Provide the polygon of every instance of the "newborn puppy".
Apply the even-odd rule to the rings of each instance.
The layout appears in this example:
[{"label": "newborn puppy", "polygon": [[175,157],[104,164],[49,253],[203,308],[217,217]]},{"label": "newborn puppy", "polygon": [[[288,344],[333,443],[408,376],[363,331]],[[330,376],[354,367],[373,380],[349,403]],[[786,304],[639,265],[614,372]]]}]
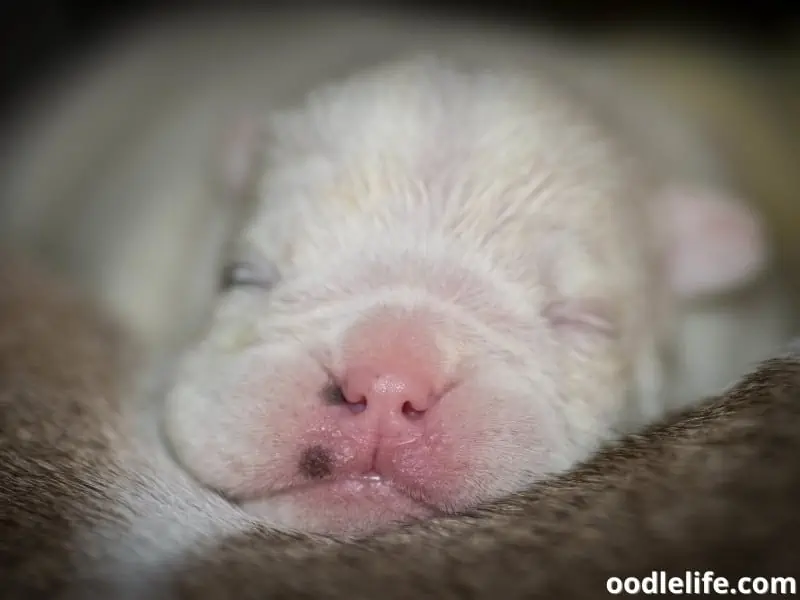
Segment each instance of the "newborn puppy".
[{"label": "newborn puppy", "polygon": [[188,352],[166,401],[165,432],[176,457],[198,480],[278,528],[335,533],[367,533],[399,521],[448,514],[522,490],[547,475],[568,469],[625,429],[642,424],[667,410],[673,383],[698,377],[680,367],[682,303],[728,291],[752,280],[762,269],[767,249],[757,218],[723,190],[686,187],[625,127],[618,114],[554,71],[417,56],[380,65],[313,91],[299,108],[271,114],[263,124],[268,153],[258,187],[259,207],[243,238],[244,258],[228,272],[227,288],[205,339]]}]

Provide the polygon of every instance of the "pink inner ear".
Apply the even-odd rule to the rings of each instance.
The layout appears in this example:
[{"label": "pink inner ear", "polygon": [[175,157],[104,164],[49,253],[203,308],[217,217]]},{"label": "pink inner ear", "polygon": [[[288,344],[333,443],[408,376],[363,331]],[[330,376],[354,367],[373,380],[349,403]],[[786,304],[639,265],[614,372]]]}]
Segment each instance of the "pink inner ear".
[{"label": "pink inner ear", "polygon": [[752,281],[764,269],[767,258],[767,245],[761,221],[749,207],[723,190],[707,189],[699,187],[671,187],[656,203],[656,225],[666,233],[668,258],[672,287],[680,296],[689,298],[732,291]]}]

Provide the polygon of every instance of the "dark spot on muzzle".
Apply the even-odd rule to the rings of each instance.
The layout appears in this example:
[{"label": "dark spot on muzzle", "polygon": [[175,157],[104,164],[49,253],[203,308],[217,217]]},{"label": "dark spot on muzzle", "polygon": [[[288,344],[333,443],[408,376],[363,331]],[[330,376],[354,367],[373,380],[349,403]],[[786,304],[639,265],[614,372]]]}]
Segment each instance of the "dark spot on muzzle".
[{"label": "dark spot on muzzle", "polygon": [[333,460],[330,451],[320,445],[315,445],[306,449],[303,453],[299,463],[300,472],[305,476],[311,479],[322,479],[332,474]]}]

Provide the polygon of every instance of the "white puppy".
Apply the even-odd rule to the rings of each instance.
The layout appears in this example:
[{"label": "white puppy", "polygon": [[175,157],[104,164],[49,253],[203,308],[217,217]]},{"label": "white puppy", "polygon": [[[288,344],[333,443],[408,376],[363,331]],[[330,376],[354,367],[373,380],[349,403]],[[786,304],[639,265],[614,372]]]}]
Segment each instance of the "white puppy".
[{"label": "white puppy", "polygon": [[[268,154],[260,173],[258,211],[244,234],[245,255],[229,274],[229,286],[206,337],[188,353],[167,402],[166,434],[179,461],[202,482],[279,527],[345,533],[367,532],[396,521],[464,509],[525,487],[548,473],[568,468],[623,429],[651,419],[676,401],[666,390],[700,396],[714,385],[681,359],[687,304],[746,284],[763,268],[767,250],[757,217],[722,188],[685,185],[613,113],[555,73],[503,66],[487,67],[422,56],[383,64],[312,92],[300,108],[272,113],[265,123]],[[707,361],[730,371],[723,347],[710,340]],[[680,380],[698,382],[688,389],[673,384]],[[720,330],[737,325],[729,317]]]}]

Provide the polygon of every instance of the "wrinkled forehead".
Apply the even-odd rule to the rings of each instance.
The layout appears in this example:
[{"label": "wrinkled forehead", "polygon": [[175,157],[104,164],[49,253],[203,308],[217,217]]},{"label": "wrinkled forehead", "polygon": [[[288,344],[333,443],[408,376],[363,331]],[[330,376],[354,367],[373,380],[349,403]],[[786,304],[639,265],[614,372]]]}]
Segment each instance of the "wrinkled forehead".
[{"label": "wrinkled forehead", "polygon": [[257,211],[244,236],[257,247],[292,234],[294,246],[304,242],[314,244],[347,236],[354,241],[376,230],[399,239],[411,231],[429,231],[436,228],[464,229],[478,233],[514,225],[532,232],[535,228],[583,231],[591,237],[601,223],[616,219],[620,211],[637,209],[648,185],[644,171],[637,171],[632,160],[601,139],[588,143],[570,155],[561,147],[543,148],[520,135],[489,146],[486,141],[454,148],[421,147],[403,156],[391,146],[372,153],[366,151],[325,158],[312,155],[301,157],[290,168],[270,167],[262,180]]},{"label": "wrinkled forehead", "polygon": [[[631,173],[624,173],[622,141],[587,103],[541,74],[511,70],[458,70],[445,62],[431,60],[405,61],[352,77],[344,82],[317,90],[299,108],[272,113],[267,119],[270,147],[264,195],[268,195],[271,184],[290,183],[302,188],[300,179],[310,185],[332,179],[327,185],[344,185],[359,182],[367,188],[371,178],[379,179],[386,172],[404,172],[415,185],[432,186],[454,176],[478,189],[526,176],[535,179],[546,172],[566,186],[604,174],[624,178]],[[355,194],[332,194],[330,198],[347,198]]]}]

